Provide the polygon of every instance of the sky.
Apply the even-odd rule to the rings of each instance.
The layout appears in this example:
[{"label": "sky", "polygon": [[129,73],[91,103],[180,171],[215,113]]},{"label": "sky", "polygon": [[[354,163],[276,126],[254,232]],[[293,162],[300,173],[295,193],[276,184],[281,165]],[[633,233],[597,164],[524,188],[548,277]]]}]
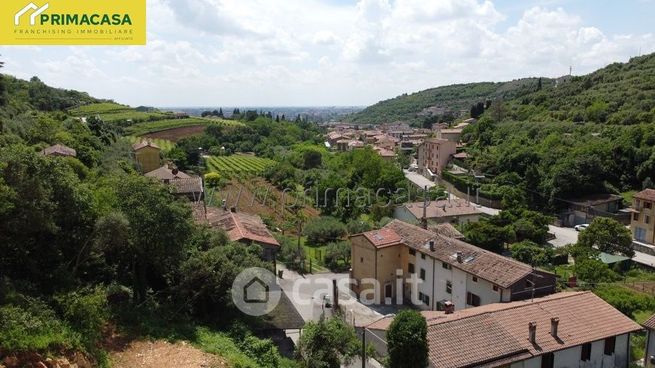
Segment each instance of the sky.
[{"label": "sky", "polygon": [[650,19],[655,12],[655,0],[524,0],[274,0],[147,0],[148,36],[147,46],[10,46],[0,46],[0,60],[6,62],[2,72],[26,79],[35,76],[52,86],[89,92],[93,96],[136,106],[359,106],[437,86],[478,81],[502,81],[534,76],[557,77],[567,74],[572,66],[574,75],[586,74],[613,62],[627,62],[631,56],[655,52],[655,30]]}]

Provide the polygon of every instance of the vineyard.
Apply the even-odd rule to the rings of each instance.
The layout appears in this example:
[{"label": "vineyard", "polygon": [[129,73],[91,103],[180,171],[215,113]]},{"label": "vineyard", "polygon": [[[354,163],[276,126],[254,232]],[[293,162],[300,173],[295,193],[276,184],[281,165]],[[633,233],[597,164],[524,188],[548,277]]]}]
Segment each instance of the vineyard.
[{"label": "vineyard", "polygon": [[248,174],[257,175],[262,173],[267,168],[273,166],[276,162],[272,160],[248,155],[234,155],[230,156],[210,156],[206,157],[207,166],[210,172],[215,172],[228,175],[239,175]]},{"label": "vineyard", "polygon": [[[150,138],[151,141],[159,147],[160,147],[162,151],[167,152],[171,150],[171,149],[175,147],[175,143],[169,140],[153,138]],[[125,138],[132,144],[138,142],[143,138],[139,137],[133,136],[129,136]]]},{"label": "vineyard", "polygon": [[192,126],[216,124],[222,126],[238,126],[244,124],[238,121],[218,119],[211,119],[195,117],[188,117],[190,118],[178,119],[170,119],[146,122],[135,124],[126,128],[126,133],[137,136],[161,131],[169,129]]},{"label": "vineyard", "polygon": [[99,116],[103,121],[107,122],[128,121],[136,122],[167,118],[171,115],[156,111],[145,112],[147,111],[138,111],[135,109],[128,106],[112,103],[98,103],[86,105],[70,110],[71,113],[76,116]]}]

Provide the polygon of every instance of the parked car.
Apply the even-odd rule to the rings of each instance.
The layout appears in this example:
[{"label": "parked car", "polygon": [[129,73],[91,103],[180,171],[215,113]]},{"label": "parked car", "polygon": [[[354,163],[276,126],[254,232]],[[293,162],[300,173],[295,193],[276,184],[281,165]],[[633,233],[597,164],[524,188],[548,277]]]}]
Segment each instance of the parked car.
[{"label": "parked car", "polygon": [[579,232],[580,231],[584,230],[590,225],[588,224],[578,224],[580,225],[576,225],[575,224],[574,229]]}]

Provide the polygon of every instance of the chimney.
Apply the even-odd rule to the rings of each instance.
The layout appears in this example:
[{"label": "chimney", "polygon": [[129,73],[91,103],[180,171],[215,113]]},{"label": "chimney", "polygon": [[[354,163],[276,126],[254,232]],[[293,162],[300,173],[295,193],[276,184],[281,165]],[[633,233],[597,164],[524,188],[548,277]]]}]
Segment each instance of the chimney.
[{"label": "chimney", "polygon": [[447,314],[453,314],[455,309],[455,305],[450,301],[446,301],[444,304],[444,313]]},{"label": "chimney", "polygon": [[537,343],[536,342],[536,333],[537,323],[534,321],[530,322],[529,323],[529,341],[533,344]]},{"label": "chimney", "polygon": [[435,242],[434,240],[430,240],[429,243],[429,247],[430,251],[434,251],[435,249]]},{"label": "chimney", "polygon": [[456,254],[456,258],[458,263],[463,263],[463,256],[461,251],[457,251]]},{"label": "chimney", "polygon": [[551,318],[551,336],[555,338],[558,338],[558,331],[559,319],[558,317],[555,317]]}]

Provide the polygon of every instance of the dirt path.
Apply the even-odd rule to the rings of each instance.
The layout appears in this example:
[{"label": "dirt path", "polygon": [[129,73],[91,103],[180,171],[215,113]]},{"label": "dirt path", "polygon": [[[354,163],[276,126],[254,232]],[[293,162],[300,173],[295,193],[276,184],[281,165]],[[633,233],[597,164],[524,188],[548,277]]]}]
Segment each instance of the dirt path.
[{"label": "dirt path", "polygon": [[163,340],[146,341],[142,340],[129,342],[120,349],[110,352],[110,357],[113,368],[219,368],[228,366],[222,359],[214,355],[202,351],[185,342],[170,343]]}]

